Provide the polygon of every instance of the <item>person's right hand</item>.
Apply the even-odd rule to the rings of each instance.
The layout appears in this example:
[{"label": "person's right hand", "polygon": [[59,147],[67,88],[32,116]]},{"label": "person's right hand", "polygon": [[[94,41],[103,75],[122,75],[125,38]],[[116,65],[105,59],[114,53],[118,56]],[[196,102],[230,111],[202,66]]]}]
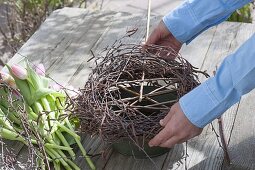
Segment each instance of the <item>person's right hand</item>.
[{"label": "person's right hand", "polygon": [[148,38],[148,39],[145,44],[145,46],[148,45],[153,44],[167,47],[171,47],[177,54],[181,48],[182,44],[182,43],[177,40],[167,28],[164,23],[165,22],[161,21],[160,22],[156,28],[153,31]]},{"label": "person's right hand", "polygon": [[149,146],[154,146],[169,147],[169,148],[174,146],[174,145],[178,143],[182,143],[194,137],[200,135],[203,129],[196,126],[187,118],[182,109],[179,103],[180,102],[178,102],[173,105],[168,113],[165,117],[164,119],[160,120],[160,125],[165,128],[163,128],[154,138],[149,141]]}]

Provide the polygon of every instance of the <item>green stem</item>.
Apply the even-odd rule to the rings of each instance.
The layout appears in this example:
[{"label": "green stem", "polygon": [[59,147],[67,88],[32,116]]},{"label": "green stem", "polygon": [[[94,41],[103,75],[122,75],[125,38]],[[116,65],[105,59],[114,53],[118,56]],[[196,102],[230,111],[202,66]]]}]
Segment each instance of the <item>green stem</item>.
[{"label": "green stem", "polygon": [[55,161],[55,163],[59,163],[59,162],[58,158],[57,160],[54,154],[47,148],[45,146],[45,149],[46,153],[50,156],[54,164]]},{"label": "green stem", "polygon": [[77,144],[78,144],[78,146],[82,153],[84,157],[89,165],[89,167],[93,170],[97,169],[95,167],[95,166],[90,158],[88,157],[84,148],[80,141],[77,139],[75,139]]},{"label": "green stem", "polygon": [[1,108],[0,111],[0,125],[1,125],[10,130],[14,131],[14,130],[13,126],[12,126],[10,121],[8,120],[6,116],[2,110]]},{"label": "green stem", "polygon": [[80,170],[80,169],[74,162],[69,159],[66,159],[66,162],[70,165],[76,170]]},{"label": "green stem", "polygon": [[56,102],[56,97],[54,95],[50,94],[49,93],[46,97],[47,100],[49,104],[52,111],[54,111],[54,116],[57,121],[58,119],[59,111],[58,110]]},{"label": "green stem", "polygon": [[62,156],[63,159],[70,165],[75,169],[73,170],[80,170],[80,168],[74,163],[69,159],[68,159],[64,153],[60,150],[58,150],[59,155]]},{"label": "green stem", "polygon": [[40,169],[45,170],[45,164],[43,160],[44,159],[38,158],[37,157],[38,161],[37,160],[38,164],[38,167],[40,167]]},{"label": "green stem", "polygon": [[72,148],[64,146],[61,146],[50,143],[46,143],[45,146],[46,147],[53,149],[57,149],[69,151],[73,149]]},{"label": "green stem", "polygon": [[16,117],[19,117],[16,112],[10,112],[9,110],[2,106],[2,108],[0,105],[0,110],[2,110],[3,114],[7,116],[10,120],[11,121],[19,125],[21,124],[21,121]]},{"label": "green stem", "polygon": [[[70,147],[69,143],[67,141],[60,131],[57,131],[55,132],[61,141],[64,146],[69,147]],[[69,150],[66,152],[68,152],[74,161],[75,158],[75,154],[73,150]]]},{"label": "green stem", "polygon": [[51,152],[55,155],[56,159],[60,159],[59,160],[65,168],[67,170],[72,170],[72,169],[67,163],[59,154],[58,152],[50,148],[48,148],[50,151]]},{"label": "green stem", "polygon": [[33,106],[31,107],[35,109],[35,113],[40,114],[41,114],[41,118],[40,116],[41,122],[39,119],[39,125],[38,129],[40,134],[45,137],[47,134],[47,130],[49,133],[49,128],[48,124],[46,120],[47,120],[47,116],[44,112],[43,108],[39,102],[35,102]]},{"label": "green stem", "polygon": [[74,131],[69,129],[65,126],[58,122],[57,121],[58,126],[64,131],[71,135],[72,136],[76,139],[80,140],[80,136],[75,133]]},{"label": "green stem", "polygon": [[49,112],[48,115],[48,123],[51,130],[50,134],[51,133],[52,134],[57,130],[57,126],[56,124],[57,120],[55,116],[55,111],[53,110],[57,108],[51,108],[50,104],[46,97],[42,97],[41,100],[42,106],[43,106],[45,111]]},{"label": "green stem", "polygon": [[58,115],[57,116],[58,118],[61,114],[62,116],[65,112],[64,111],[64,107],[65,103],[63,99],[62,101],[61,98],[57,98],[55,102],[56,104],[56,106],[59,111]]},{"label": "green stem", "polygon": [[27,144],[27,143],[25,139],[17,133],[5,128],[1,127],[0,132],[0,136],[5,139],[16,141],[19,141],[25,144],[26,146]]},{"label": "green stem", "polygon": [[36,121],[38,119],[38,115],[34,112],[32,108],[27,105],[26,104],[26,109],[30,120],[32,120]]},{"label": "green stem", "polygon": [[[82,154],[86,160],[92,170],[95,170],[96,169],[95,166],[90,158],[88,157],[86,152],[83,146],[80,141],[80,138],[74,138],[78,146],[82,153]],[[67,118],[66,117],[65,121],[68,127],[73,131],[74,131],[74,130],[71,124]]]},{"label": "green stem", "polygon": [[61,170],[60,165],[61,164],[53,161],[54,169],[55,170]]},{"label": "green stem", "polygon": [[56,121],[55,115],[54,111],[51,110],[50,105],[48,101],[45,97],[42,97],[41,100],[42,106],[44,107],[45,111],[49,112],[48,115],[49,123],[49,127],[51,127],[52,129],[54,122],[55,121]]},{"label": "green stem", "polygon": [[14,114],[10,113],[6,116],[11,120],[11,121],[19,125],[21,124],[21,122]]}]

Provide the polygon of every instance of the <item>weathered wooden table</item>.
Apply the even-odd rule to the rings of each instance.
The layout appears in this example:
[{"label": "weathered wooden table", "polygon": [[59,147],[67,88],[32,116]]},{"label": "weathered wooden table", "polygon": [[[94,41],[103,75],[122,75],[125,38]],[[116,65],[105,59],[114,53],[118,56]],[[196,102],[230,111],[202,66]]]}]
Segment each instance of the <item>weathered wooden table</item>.
[{"label": "weathered wooden table", "polygon": [[[95,53],[99,52],[105,47],[124,35],[126,31],[135,28],[139,28],[137,32],[128,40],[133,43],[140,43],[145,35],[146,16],[136,16],[126,13],[104,12],[90,12],[84,9],[64,8],[53,12],[40,28],[19,51],[12,59],[10,63],[18,63],[22,61],[25,55],[32,63],[42,63],[46,66],[48,75],[60,83],[65,84],[70,84],[76,87],[83,87],[91,70],[87,61],[91,56],[91,49]],[[213,132],[210,125],[205,127],[203,133],[198,137],[188,142],[188,156],[187,160],[181,159],[185,154],[185,144],[176,145],[169,153],[153,158],[153,162],[147,159],[138,159],[121,155],[109,149],[104,158],[97,156],[93,158],[98,169],[117,170],[135,170],[142,169],[146,170],[163,169],[185,169],[185,165],[189,169],[199,170],[226,169],[255,169],[255,93],[251,92],[224,114],[224,126],[232,163],[230,167],[225,166],[224,161],[223,151],[219,146],[216,136]],[[212,74],[216,67],[220,64],[224,57],[235,50],[255,32],[255,25],[251,24],[232,23],[226,22],[218,26],[208,30],[198,37],[187,46],[182,47],[181,54],[195,66]],[[89,136],[83,135],[83,143],[89,153],[94,154],[98,153],[104,148],[104,144],[97,138],[91,139]],[[22,164],[26,159],[27,148],[17,143],[11,143],[10,147],[18,154],[18,161]],[[82,169],[88,169],[84,160],[80,157],[77,162]],[[152,17],[151,25],[155,26],[161,17]],[[214,121],[214,127],[218,129],[217,123]]]}]

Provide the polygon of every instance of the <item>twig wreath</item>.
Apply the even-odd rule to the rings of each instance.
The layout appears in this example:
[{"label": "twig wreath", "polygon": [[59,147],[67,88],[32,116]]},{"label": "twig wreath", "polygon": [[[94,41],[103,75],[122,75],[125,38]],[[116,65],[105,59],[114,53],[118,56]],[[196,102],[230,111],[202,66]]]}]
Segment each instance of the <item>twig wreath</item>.
[{"label": "twig wreath", "polygon": [[[80,94],[75,100],[75,108],[74,113],[80,118],[81,130],[92,135],[99,135],[105,142],[112,143],[124,138],[128,138],[138,143],[138,138],[141,137],[146,140],[150,139],[162,129],[159,123],[160,120],[165,117],[171,106],[179,100],[179,98],[200,84],[198,78],[198,73],[207,77],[208,75],[194,67],[171,48],[154,45],[150,45],[145,47],[141,45],[131,44],[124,44],[119,40],[111,46],[105,49],[104,53],[98,56],[92,57],[95,61],[96,65],[89,77],[83,89],[80,89]],[[161,57],[163,55],[169,58],[174,58],[176,59],[167,60]]]}]

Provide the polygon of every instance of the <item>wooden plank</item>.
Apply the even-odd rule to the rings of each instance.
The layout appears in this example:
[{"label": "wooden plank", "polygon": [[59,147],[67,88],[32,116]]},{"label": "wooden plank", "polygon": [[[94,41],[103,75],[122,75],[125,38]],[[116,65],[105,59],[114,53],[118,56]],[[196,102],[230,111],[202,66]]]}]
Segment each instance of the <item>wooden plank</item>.
[{"label": "wooden plank", "polygon": [[[255,169],[255,154],[254,143],[255,129],[254,131],[255,126],[254,107],[254,102],[255,92],[254,90],[242,98],[241,102],[240,102],[236,118],[231,137],[229,143],[229,149],[231,161],[232,164],[229,167],[224,164],[223,169]],[[238,44],[242,43],[248,39],[255,31],[255,24],[242,24],[241,28],[238,32],[236,37],[233,43]],[[244,57],[245,60],[245,56]]]},{"label": "wooden plank", "polygon": [[24,60],[24,56],[28,58],[30,62],[35,64],[40,62],[44,64],[48,73],[50,77],[52,77],[58,82],[62,83],[67,82],[66,79],[72,75],[83,61],[88,59],[87,56],[90,52],[90,50],[108,26],[109,22],[114,14],[114,12],[109,12],[95,13],[89,12],[85,9],[73,8],[63,8],[65,9],[58,10],[51,15],[40,28],[29,40],[13,58],[9,63],[10,64],[19,62]]},{"label": "wooden plank", "polygon": [[[180,51],[181,56],[188,60],[192,65],[196,67],[201,69],[205,57],[209,49],[213,39],[216,29],[216,27],[213,27],[211,28],[200,35],[189,44],[187,45],[184,44]],[[204,80],[203,78],[202,82]]]},{"label": "wooden plank", "polygon": [[[122,37],[126,34],[126,31],[131,30],[138,27],[138,31],[131,37],[126,39],[123,39],[123,43],[141,43],[142,39],[144,38],[145,30],[144,25],[145,27],[145,19],[144,19],[140,16],[135,15],[131,15],[127,13],[117,13],[114,17],[110,22],[111,25],[100,38],[93,46],[89,51],[89,53],[91,49],[95,55],[98,55],[106,47],[113,44],[114,42]],[[70,81],[69,79],[69,83],[76,87],[82,87],[84,86],[88,76],[91,71],[91,67],[93,67],[93,62],[87,62],[88,59],[92,57],[91,53],[90,53],[87,58],[83,60],[83,61],[76,71],[74,75],[72,75]]]},{"label": "wooden plank", "polygon": [[[11,157],[15,160],[18,159],[18,155],[23,146],[23,144],[19,142],[13,141],[2,140],[0,146],[1,144],[0,155],[0,167],[4,167],[6,164],[6,156],[10,155],[14,155]],[[16,163],[14,161],[13,163],[14,167]],[[20,165],[18,162],[18,166]],[[3,145],[2,143],[3,141]]]},{"label": "wooden plank", "polygon": [[106,166],[105,169],[110,170],[121,170],[119,169],[128,170],[132,170],[130,169],[136,170],[140,169],[141,170],[156,170],[161,169],[162,166],[167,154],[165,154],[161,156],[153,158],[151,159],[153,160],[145,159],[135,159],[134,157],[121,155],[121,154],[114,152]]},{"label": "wooden plank", "polygon": [[68,32],[64,30],[70,30],[73,26],[72,24],[68,22],[70,20],[78,16],[82,13],[85,17],[88,12],[88,11],[75,10],[66,14],[65,15],[63,10],[67,10],[70,8],[65,8],[63,9],[54,11],[45,21],[40,27],[32,36],[21,48],[13,57],[9,62],[9,64],[18,63],[22,62],[24,59],[24,57],[27,57],[31,62],[36,63],[41,62],[46,55],[47,55],[48,51],[54,51],[54,49],[62,42],[65,37],[67,33]]},{"label": "wooden plank", "polygon": [[[223,159],[223,152],[218,143],[215,134],[213,133],[210,124],[204,128],[204,129],[201,135],[193,139],[188,142],[188,153],[189,157],[187,159],[187,165],[188,169],[220,169]],[[218,26],[208,50],[205,55],[205,59],[202,65],[201,69],[206,71],[212,75],[212,73],[215,69],[215,67],[219,65],[223,59],[229,52],[230,47],[232,42],[236,35],[240,27],[240,24],[226,22]],[[227,139],[229,138],[231,130],[230,130],[233,125],[234,120],[236,111],[238,106],[234,106],[224,114],[225,131]],[[163,169],[168,169],[171,167],[178,169],[184,169],[186,164],[180,164],[177,162],[172,161],[173,157],[174,156],[170,156],[167,161]],[[182,145],[178,145],[175,147],[183,147]],[[214,125],[217,129],[216,122],[215,121]],[[179,151],[181,149],[176,149]],[[206,41],[206,39],[203,40]]]},{"label": "wooden plank", "polygon": [[[105,1],[99,0],[93,0],[94,4],[91,6],[89,6],[89,8],[93,8],[100,9],[101,6],[103,10],[109,10],[116,11],[127,12],[135,14],[142,14],[142,15],[147,13],[147,0],[138,0],[140,1],[132,0],[123,1],[120,3],[119,1],[113,0],[103,0]],[[171,11],[183,2],[182,0],[170,0],[172,1],[166,0],[158,0],[156,1],[152,1],[151,4],[151,13],[156,15],[158,16],[162,16],[166,15],[169,11]]]},{"label": "wooden plank", "polygon": [[254,147],[254,134],[255,136],[254,127],[254,120],[255,122],[254,115],[254,102],[255,92],[253,91],[249,93],[249,94],[242,98],[238,111],[236,119],[231,138],[230,139],[229,148],[231,161],[231,165],[229,167],[225,164],[223,165],[223,169],[228,169],[230,170],[235,169],[246,170],[250,169],[251,170],[255,169],[255,163],[254,156],[255,158],[254,152],[255,154]]},{"label": "wooden plank", "polygon": [[238,111],[235,124],[233,130],[232,135],[230,139],[229,148],[231,160],[231,165],[227,167],[225,163],[224,165],[224,169],[248,169],[252,170],[255,169],[255,154],[254,143],[255,129],[254,131],[255,125],[255,119],[254,114],[255,114],[254,110],[255,108],[254,104],[255,90],[250,93],[242,98]]},{"label": "wooden plank", "polygon": [[[14,166],[15,170],[21,170],[28,169],[32,169],[31,165],[31,161],[29,156],[28,158],[28,148],[27,146],[23,146],[20,150],[17,157],[17,161],[15,165]],[[35,163],[34,165],[36,165]]]}]

